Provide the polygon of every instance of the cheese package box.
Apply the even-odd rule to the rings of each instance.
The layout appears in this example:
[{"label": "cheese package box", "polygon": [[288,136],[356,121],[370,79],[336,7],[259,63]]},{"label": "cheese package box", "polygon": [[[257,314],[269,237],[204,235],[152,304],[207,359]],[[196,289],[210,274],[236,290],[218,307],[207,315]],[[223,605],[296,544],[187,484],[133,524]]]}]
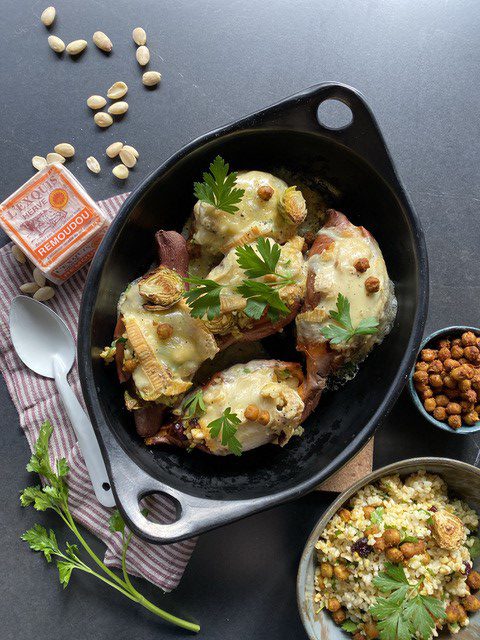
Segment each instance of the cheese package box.
[{"label": "cheese package box", "polygon": [[69,170],[62,165],[56,163],[47,166],[35,175],[0,205],[0,225],[33,264],[39,268],[52,283],[61,284],[91,260],[108,227],[108,222],[100,209]]}]

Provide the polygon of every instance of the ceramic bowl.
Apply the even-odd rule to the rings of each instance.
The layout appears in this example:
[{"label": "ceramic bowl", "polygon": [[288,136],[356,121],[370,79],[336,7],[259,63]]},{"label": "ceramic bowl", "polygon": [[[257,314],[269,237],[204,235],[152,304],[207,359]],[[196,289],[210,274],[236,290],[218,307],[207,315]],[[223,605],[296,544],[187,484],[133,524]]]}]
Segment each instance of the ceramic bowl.
[{"label": "ceramic bowl", "polygon": [[[436,427],[448,432],[461,435],[470,434],[480,430],[480,420],[471,426],[463,426],[456,430],[451,428],[448,424],[435,419],[432,414],[428,413],[425,409],[421,400],[416,391],[413,380],[414,367],[410,373],[408,383],[410,394],[416,407],[423,417]],[[458,337],[466,331],[473,331],[476,335],[480,335],[480,329],[475,327],[467,326],[451,326],[436,331],[427,336],[423,341],[420,347],[419,352],[423,349],[438,342],[441,338],[454,337]]]},{"label": "ceramic bowl", "polygon": [[[314,576],[316,564],[315,544],[329,521],[340,508],[348,503],[349,499],[363,487],[387,475],[398,473],[403,477],[422,469],[440,475],[447,483],[450,495],[464,500],[480,514],[480,469],[466,463],[445,458],[424,457],[426,458],[415,458],[397,462],[375,471],[359,481],[337,498],[322,516],[313,529],[308,539],[301,557],[297,579],[297,600],[300,615],[308,637],[312,640],[351,640],[352,636],[344,631],[334,623],[329,613],[324,610],[317,612],[317,607],[314,601]],[[478,640],[480,636],[480,611],[471,616],[469,626],[465,627],[454,637],[458,640]]]}]

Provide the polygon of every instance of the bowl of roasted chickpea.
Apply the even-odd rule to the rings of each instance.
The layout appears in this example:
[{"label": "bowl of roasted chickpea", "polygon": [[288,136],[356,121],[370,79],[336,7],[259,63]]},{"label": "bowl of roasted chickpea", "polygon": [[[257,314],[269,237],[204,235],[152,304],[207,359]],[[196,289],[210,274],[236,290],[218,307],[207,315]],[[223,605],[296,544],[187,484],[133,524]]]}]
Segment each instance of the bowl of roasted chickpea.
[{"label": "bowl of roasted chickpea", "polygon": [[465,326],[451,326],[432,333],[423,342],[416,363],[409,377],[409,389],[414,403],[425,418],[433,425],[443,430],[460,434],[469,434],[480,430],[480,328]]}]

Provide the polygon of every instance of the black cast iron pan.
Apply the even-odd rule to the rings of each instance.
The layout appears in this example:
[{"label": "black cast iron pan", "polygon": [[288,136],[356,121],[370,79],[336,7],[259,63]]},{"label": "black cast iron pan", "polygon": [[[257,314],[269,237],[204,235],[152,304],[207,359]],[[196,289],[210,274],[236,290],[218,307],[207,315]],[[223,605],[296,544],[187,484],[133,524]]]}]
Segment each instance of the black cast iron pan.
[{"label": "black cast iron pan", "polygon": [[[358,91],[344,85],[327,83],[310,88],[273,106],[199,138],[179,151],[147,178],[126,200],[95,256],[87,280],[80,315],[78,353],[81,383],[88,409],[98,435],[119,507],[132,530],[151,542],[165,543],[181,540],[297,497],[316,486],[348,461],[371,436],[400,393],[419,347],[427,309],[428,271],[425,244],[420,225],[401,184],[372,113]],[[355,379],[337,391],[325,394],[316,412],[306,421],[304,437],[293,439],[285,448],[266,446],[238,457],[219,458],[196,451],[191,453],[163,446],[150,451],[136,435],[131,415],[124,409],[122,394],[113,367],[106,367],[99,357],[100,350],[111,341],[116,318],[116,302],[127,283],[144,273],[155,258],[154,232],[159,229],[181,229],[194,204],[192,186],[218,152],[236,169],[249,168],[276,172],[279,168],[292,170],[323,191],[329,205],[346,213],[354,224],[362,224],[372,232],[382,248],[398,300],[398,314],[391,334],[368,357]],[[150,522],[140,513],[139,499],[154,492],[168,495],[177,503],[177,521],[166,525]],[[320,103],[332,99],[341,101],[350,108],[353,118],[349,126],[336,130],[324,128],[316,117]],[[294,355],[288,333],[267,340],[265,345],[274,358]]]}]

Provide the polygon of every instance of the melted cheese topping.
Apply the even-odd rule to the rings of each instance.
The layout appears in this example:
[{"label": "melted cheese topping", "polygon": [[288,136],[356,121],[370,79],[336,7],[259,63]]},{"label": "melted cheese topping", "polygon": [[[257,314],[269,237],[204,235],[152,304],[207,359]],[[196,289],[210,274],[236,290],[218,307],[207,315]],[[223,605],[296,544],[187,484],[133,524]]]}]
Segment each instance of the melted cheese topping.
[{"label": "melted cheese topping", "polygon": [[[201,321],[191,317],[187,306],[182,300],[166,311],[146,311],[143,306],[144,302],[138,291],[138,282],[133,282],[121,296],[119,303],[119,313],[123,315],[126,326],[132,319],[140,330],[143,337],[157,361],[167,368],[174,380],[190,381],[194,374],[205,360],[213,357],[219,351],[212,335],[206,329]],[[140,396],[146,400],[152,400],[150,388],[151,385],[143,366],[138,365],[133,372],[132,377]],[[173,329],[173,335],[167,339],[159,339],[156,326],[160,323],[168,323]],[[167,398],[159,398],[164,402],[168,402]],[[132,347],[127,342],[126,347]]]},{"label": "melted cheese topping", "polygon": [[[362,319],[374,318],[381,324],[386,320],[386,314],[392,295],[392,290],[383,256],[377,243],[371,236],[365,235],[359,228],[352,225],[346,229],[324,228],[320,233],[331,237],[334,242],[321,253],[312,255],[308,261],[308,272],[314,275],[313,287],[315,292],[321,294],[320,300],[315,309],[298,315],[296,320],[299,342],[306,344],[324,342],[324,338],[320,331],[325,326],[333,322],[328,313],[336,308],[337,297],[339,292],[349,299],[352,324],[355,328]],[[355,336],[347,344],[331,345],[333,349],[339,350],[372,347],[378,340],[378,334]],[[380,290],[375,293],[368,293],[365,287],[365,280],[372,276],[380,280]],[[363,273],[359,273],[353,265],[359,258],[367,258],[371,266]]]},{"label": "melted cheese topping", "polygon": [[[202,433],[203,440],[212,453],[219,455],[225,455],[231,452],[221,442],[221,435],[217,438],[211,438],[207,425],[221,416],[224,410],[228,407],[242,420],[235,435],[242,445],[242,450],[246,451],[276,440],[280,434],[284,434],[283,446],[292,436],[303,432],[299,426],[304,404],[298,392],[298,379],[292,375],[284,379],[278,379],[275,370],[285,370],[281,362],[260,360],[232,366],[213,379],[211,384],[204,389],[203,396],[206,411],[199,420],[198,428]],[[264,425],[248,420],[244,416],[245,409],[250,404],[255,405],[262,411],[268,411],[270,415],[269,423]]]},{"label": "melted cheese topping", "polygon": [[[195,225],[196,231],[193,238],[196,243],[205,247],[206,251],[214,254],[225,253],[232,247],[255,239],[260,236],[269,236],[282,243],[292,236],[295,232],[295,225],[291,224],[282,214],[279,208],[279,204],[287,188],[287,184],[282,180],[268,173],[257,171],[244,171],[237,174],[236,187],[245,191],[242,199],[235,214],[230,214],[217,209],[213,206],[198,200],[194,208]],[[271,186],[274,190],[272,197],[267,201],[262,200],[257,194],[259,186]]]},{"label": "melted cheese topping", "polygon": [[[300,236],[296,236],[281,247],[280,257],[275,271],[280,275],[294,279],[294,283],[279,289],[280,298],[288,304],[292,304],[295,300],[304,297],[306,285],[306,271],[307,265],[301,250],[305,241]],[[238,263],[235,249],[231,249],[223,259],[206,277],[225,286],[221,293],[222,308],[229,311],[243,309],[245,305],[245,299],[234,290],[246,279],[245,273]],[[256,242],[249,245],[258,253]],[[265,279],[259,277],[259,282]]]}]

